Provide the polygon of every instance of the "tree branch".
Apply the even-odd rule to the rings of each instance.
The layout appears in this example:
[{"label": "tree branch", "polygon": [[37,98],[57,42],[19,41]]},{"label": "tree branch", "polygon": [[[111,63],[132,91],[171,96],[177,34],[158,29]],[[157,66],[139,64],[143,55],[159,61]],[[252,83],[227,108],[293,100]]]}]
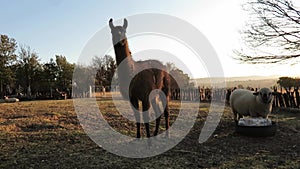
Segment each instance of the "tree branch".
[{"label": "tree branch", "polygon": [[[250,19],[245,30],[240,32],[244,41],[244,44],[252,49],[264,51],[254,56],[243,52],[248,50],[233,51],[238,56],[234,59],[240,60],[242,62],[254,64],[265,63],[278,63],[286,61],[291,59],[300,57],[299,51],[300,49],[300,11],[296,9],[290,1],[286,0],[249,0],[249,2],[243,6],[245,10],[250,13]],[[265,55],[266,51],[263,49],[273,49],[277,54],[270,54]]]}]

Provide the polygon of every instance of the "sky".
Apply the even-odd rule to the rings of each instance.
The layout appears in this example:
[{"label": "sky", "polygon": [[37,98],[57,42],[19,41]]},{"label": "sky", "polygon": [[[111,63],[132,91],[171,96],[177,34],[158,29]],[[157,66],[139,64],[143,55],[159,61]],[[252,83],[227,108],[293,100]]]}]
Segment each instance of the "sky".
[{"label": "sky", "polygon": [[[299,68],[300,64],[268,65],[254,65],[242,64],[232,58],[234,55],[232,50],[241,47],[241,41],[238,31],[243,29],[248,17],[246,13],[242,10],[241,5],[246,0],[229,0],[225,1],[217,0],[201,0],[195,1],[167,0],[161,1],[157,0],[149,1],[127,0],[129,1],[113,0],[109,1],[89,0],[84,1],[62,0],[28,0],[24,1],[16,0],[1,0],[0,21],[1,19],[0,34],[5,34],[17,41],[19,46],[24,45],[30,46],[38,55],[42,62],[47,62],[56,55],[64,55],[70,63],[77,63],[78,59],[86,45],[95,34],[108,25],[108,19],[113,18],[116,20],[139,14],[148,13],[157,13],[170,15],[186,21],[195,27],[204,34],[213,47],[217,54],[226,77],[249,76],[258,75],[263,76],[278,75],[295,77],[300,75]],[[131,50],[135,59],[139,60],[141,59],[138,55],[142,50],[142,46],[148,42],[145,41],[156,41],[155,45],[162,46],[160,43],[174,44],[164,48],[164,50],[177,49],[179,53],[188,53],[189,51],[180,44],[176,43],[170,39],[152,36],[143,36],[141,37],[129,38],[129,42]],[[187,56],[179,55],[178,59],[183,61],[186,66],[192,69],[194,78],[205,77],[209,76],[205,69],[206,64],[195,62],[185,63]],[[111,50],[108,54],[115,55]],[[130,29],[130,20],[129,25],[128,29]]]}]

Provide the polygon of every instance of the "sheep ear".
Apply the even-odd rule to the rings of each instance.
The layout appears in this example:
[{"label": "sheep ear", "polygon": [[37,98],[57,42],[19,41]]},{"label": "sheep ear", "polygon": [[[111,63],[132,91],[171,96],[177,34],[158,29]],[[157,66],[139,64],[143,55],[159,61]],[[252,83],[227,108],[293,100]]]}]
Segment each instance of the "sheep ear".
[{"label": "sheep ear", "polygon": [[112,30],[114,27],[113,23],[113,19],[111,18],[109,21],[109,25]]},{"label": "sheep ear", "polygon": [[126,29],[128,25],[128,22],[126,18],[124,20],[123,28]]},{"label": "sheep ear", "polygon": [[257,96],[258,94],[259,96],[259,92],[254,92],[253,95]]}]

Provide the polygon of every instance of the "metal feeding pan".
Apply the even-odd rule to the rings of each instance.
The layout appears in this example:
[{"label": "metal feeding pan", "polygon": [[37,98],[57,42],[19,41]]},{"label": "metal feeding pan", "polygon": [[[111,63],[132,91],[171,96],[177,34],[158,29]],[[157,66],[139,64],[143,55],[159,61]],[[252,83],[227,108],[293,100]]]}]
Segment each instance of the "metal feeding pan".
[{"label": "metal feeding pan", "polygon": [[236,125],[235,129],[236,133],[247,136],[256,137],[267,137],[274,136],[276,132],[277,128],[277,126],[276,122],[272,121],[271,124],[272,125],[256,126],[252,126],[242,125],[236,124]]}]

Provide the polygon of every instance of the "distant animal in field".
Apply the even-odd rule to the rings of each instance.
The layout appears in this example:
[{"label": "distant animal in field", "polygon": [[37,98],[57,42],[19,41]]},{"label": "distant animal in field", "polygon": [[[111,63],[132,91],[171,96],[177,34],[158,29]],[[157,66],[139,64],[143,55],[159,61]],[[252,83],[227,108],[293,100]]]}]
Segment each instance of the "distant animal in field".
[{"label": "distant animal in field", "polygon": [[12,103],[19,102],[19,99],[17,98],[10,98],[6,96],[4,96],[4,100],[0,101],[0,102],[4,103],[2,102],[8,103]]}]

